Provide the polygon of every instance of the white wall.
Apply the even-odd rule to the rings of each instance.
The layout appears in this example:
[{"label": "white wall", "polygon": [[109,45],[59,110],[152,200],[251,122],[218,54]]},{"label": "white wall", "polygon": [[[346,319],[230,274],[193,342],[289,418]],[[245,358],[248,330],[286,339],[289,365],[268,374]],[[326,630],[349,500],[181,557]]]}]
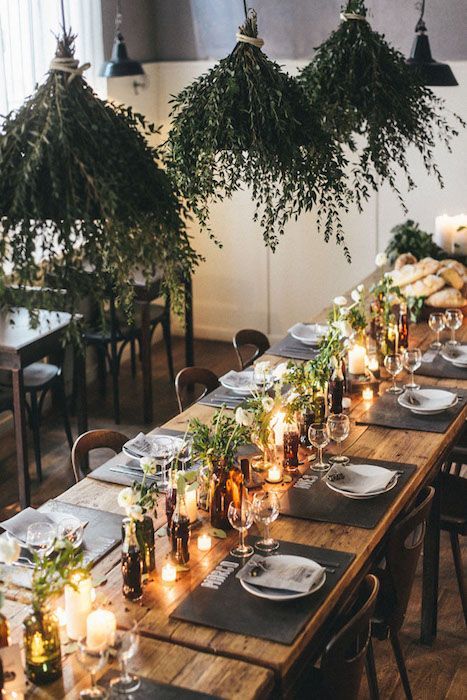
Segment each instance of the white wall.
[{"label": "white wall", "polygon": [[[326,306],[335,295],[350,287],[372,270],[375,254],[386,245],[390,228],[406,218],[397,201],[389,189],[383,188],[380,194],[373,196],[361,215],[355,210],[345,217],[346,236],[353,260],[351,266],[346,262],[341,249],[332,242],[325,244],[318,233],[313,213],[304,215],[296,222],[290,224],[274,255],[264,247],[260,227],[251,220],[254,206],[246,192],[239,192],[232,199],[214,207],[212,214],[213,232],[225,243],[222,250],[217,249],[204,233],[193,230],[196,248],[208,258],[194,277],[195,310],[195,332],[198,337],[229,340],[234,332],[242,327],[259,328],[274,338],[279,337],[297,320],[305,320]],[[436,158],[445,177],[445,190],[440,190],[434,178],[426,176],[419,157],[414,153],[412,172],[418,185],[417,190],[407,195],[409,215],[429,231],[433,230],[435,216],[444,212],[452,214],[467,210],[467,130],[454,143],[454,153],[449,155],[444,148],[437,149]],[[108,86],[109,98],[132,105],[166,131],[168,127],[169,98],[212,64],[203,62],[150,63],[145,66],[149,79],[149,88],[135,95],[129,79],[113,79]],[[460,87],[439,89],[439,95],[446,99],[449,108],[467,118],[467,62],[451,64]],[[297,64],[285,63],[285,69],[294,72]]]}]

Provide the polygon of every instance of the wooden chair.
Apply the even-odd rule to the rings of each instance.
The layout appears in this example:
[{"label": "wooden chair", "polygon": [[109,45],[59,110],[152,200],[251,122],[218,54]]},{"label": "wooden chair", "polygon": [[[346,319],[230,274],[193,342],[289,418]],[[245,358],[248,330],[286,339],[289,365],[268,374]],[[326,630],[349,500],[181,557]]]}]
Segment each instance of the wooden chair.
[{"label": "wooden chair", "polygon": [[[218,387],[219,385],[218,377],[210,370],[202,367],[188,367],[181,370],[177,375],[175,379],[175,389],[180,413],[184,411],[190,405]],[[195,385],[201,385],[204,389],[200,395],[195,400],[193,390]],[[188,401],[184,402],[183,397],[185,393],[189,395]]]},{"label": "wooden chair", "polygon": [[[270,346],[268,339],[262,332],[252,329],[244,329],[237,332],[233,338],[233,345],[237,356],[240,369],[241,370],[252,365],[254,361],[268,350]],[[242,352],[248,347],[250,350],[249,354]],[[250,354],[252,349],[254,354]]]},{"label": "wooden chair", "polygon": [[79,436],[72,447],[71,458],[76,483],[80,480],[80,474],[87,473],[86,465],[89,452],[94,449],[105,448],[111,449],[116,453],[121,452],[123,445],[130,439],[121,432],[105,429],[94,429],[86,432]]},{"label": "wooden chair", "polygon": [[375,608],[379,586],[378,580],[375,576],[370,574],[365,577],[357,592],[356,596],[341,618],[339,629],[328,643],[322,656],[319,668],[312,668],[295,697],[310,697],[322,700],[357,700],[363,672],[367,650],[371,637],[370,627],[371,619]]},{"label": "wooden chair", "polygon": [[[411,700],[412,696],[408,675],[399,639],[399,632],[403,624],[411,592],[417,565],[422,548],[426,527],[426,523],[434,493],[433,487],[427,487],[419,493],[415,506],[391,529],[385,551],[384,568],[378,569],[377,574],[380,581],[380,590],[377,601],[376,610],[372,623],[372,636],[380,640],[390,639],[406,697]],[[368,651],[367,667],[370,695],[373,700],[379,697],[377,681],[371,644]]]}]

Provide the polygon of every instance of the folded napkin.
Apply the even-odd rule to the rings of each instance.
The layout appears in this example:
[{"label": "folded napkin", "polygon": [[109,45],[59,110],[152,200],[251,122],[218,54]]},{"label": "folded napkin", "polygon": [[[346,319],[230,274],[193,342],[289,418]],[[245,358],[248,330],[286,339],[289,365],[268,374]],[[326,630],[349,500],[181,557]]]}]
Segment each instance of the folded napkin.
[{"label": "folded napkin", "polygon": [[152,448],[153,446],[151,441],[144,433],[140,432],[140,433],[130,440],[125,444],[125,449],[134,454],[141,457],[148,457],[152,456]]},{"label": "folded napkin", "polygon": [[11,518],[0,523],[0,526],[11,535],[22,542],[25,542],[28,528],[31,524],[39,522],[55,523],[57,521],[47,514],[28,507]]},{"label": "folded napkin", "polygon": [[394,478],[397,472],[381,467],[374,465],[350,464],[343,467],[333,466],[328,473],[326,478],[334,487],[347,492],[357,494],[369,494],[378,491],[384,490]]},{"label": "folded napkin", "polygon": [[437,351],[435,350],[427,350],[422,356],[422,362],[425,363],[432,363],[437,355]]},{"label": "folded napkin", "polygon": [[283,558],[275,556],[267,557],[255,554],[249,560],[237,574],[237,578],[249,584],[266,588],[302,593],[310,591],[323,577],[325,569],[311,559],[306,563],[301,564],[297,562],[285,562]]}]

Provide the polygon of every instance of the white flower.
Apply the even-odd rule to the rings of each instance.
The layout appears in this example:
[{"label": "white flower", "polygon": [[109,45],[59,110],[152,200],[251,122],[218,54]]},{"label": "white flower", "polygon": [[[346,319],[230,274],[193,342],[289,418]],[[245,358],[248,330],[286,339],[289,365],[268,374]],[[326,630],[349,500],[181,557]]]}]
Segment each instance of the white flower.
[{"label": "white flower", "polygon": [[337,369],[337,368],[339,365],[337,358],[334,356],[333,355],[330,359],[330,364],[333,369]]},{"label": "white flower", "polygon": [[348,322],[344,320],[339,320],[341,321],[337,321],[335,325],[339,332],[341,337],[346,338],[350,337],[353,331],[351,326]]},{"label": "white flower", "polygon": [[251,427],[254,421],[254,417],[252,413],[240,407],[238,407],[235,412],[235,420],[239,425],[247,427]]},{"label": "white flower", "polygon": [[17,560],[20,554],[21,548],[19,542],[15,539],[8,535],[5,537],[0,538],[0,562],[7,564],[11,564]]},{"label": "white flower", "polygon": [[385,266],[387,264],[388,260],[387,259],[387,255],[383,252],[381,252],[376,255],[375,262],[376,266],[380,268]]},{"label": "white flower", "polygon": [[357,286],[357,291],[361,294],[363,293],[365,289],[365,285],[362,283]]},{"label": "white flower", "polygon": [[299,399],[299,394],[296,392],[292,391],[287,395],[286,399],[286,403],[289,404],[293,403],[298,397]]},{"label": "white flower", "polygon": [[262,398],[262,405],[265,412],[269,412],[273,410],[274,406],[274,401],[271,397],[267,396]]},{"label": "white flower", "polygon": [[271,365],[269,361],[259,361],[254,365],[254,369],[255,375],[261,376],[265,377],[271,370]]},{"label": "white flower", "polygon": [[333,301],[334,305],[339,307],[346,306],[348,302],[347,301],[346,297],[342,296],[336,296]]},{"label": "white flower", "polygon": [[275,367],[273,371],[273,375],[275,379],[279,381],[283,379],[285,374],[289,371],[288,368],[288,363],[286,362],[282,362]]},{"label": "white flower", "polygon": [[352,300],[356,303],[359,303],[361,298],[361,294],[357,287],[356,289],[352,290],[351,295]]},{"label": "white flower", "polygon": [[144,515],[143,510],[141,506],[137,504],[127,506],[126,511],[127,517],[137,521],[143,521],[144,517]]},{"label": "white flower", "polygon": [[144,473],[148,475],[155,475],[157,470],[157,466],[156,462],[153,458],[147,457],[141,457],[139,463],[141,468]]},{"label": "white flower", "polygon": [[339,311],[339,315],[341,319],[347,317],[349,313],[349,309],[346,307],[340,307]]},{"label": "white flower", "polygon": [[121,508],[126,509],[131,506],[137,503],[138,497],[134,490],[130,487],[125,487],[119,492],[118,497],[118,504]]}]

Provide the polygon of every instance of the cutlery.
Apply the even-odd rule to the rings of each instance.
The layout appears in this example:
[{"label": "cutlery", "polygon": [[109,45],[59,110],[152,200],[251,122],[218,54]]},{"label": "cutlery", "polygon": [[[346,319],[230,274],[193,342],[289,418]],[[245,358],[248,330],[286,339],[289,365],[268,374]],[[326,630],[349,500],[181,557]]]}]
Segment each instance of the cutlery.
[{"label": "cutlery", "polygon": [[408,403],[415,406],[420,405],[420,401],[415,396],[413,391],[406,391],[405,394]]},{"label": "cutlery", "polygon": [[[141,470],[137,470],[133,468],[110,467],[110,471],[113,472],[124,474],[128,476],[135,477],[140,475],[142,479],[143,474]],[[146,479],[149,481],[156,481],[158,480],[151,476],[147,476]]]}]

